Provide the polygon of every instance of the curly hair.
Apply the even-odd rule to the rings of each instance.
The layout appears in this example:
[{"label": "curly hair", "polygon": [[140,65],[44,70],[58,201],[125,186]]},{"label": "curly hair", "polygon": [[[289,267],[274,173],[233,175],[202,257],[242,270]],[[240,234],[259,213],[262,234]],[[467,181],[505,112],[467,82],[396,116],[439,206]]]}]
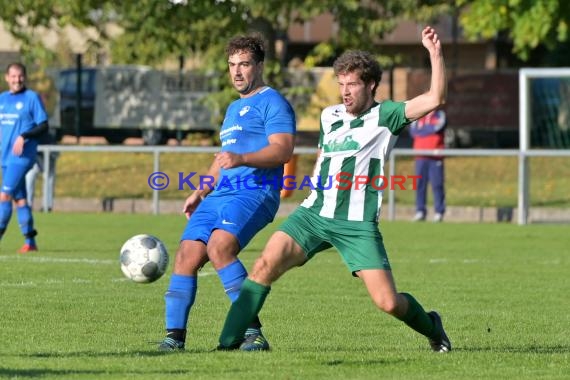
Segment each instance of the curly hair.
[{"label": "curly hair", "polygon": [[344,74],[355,72],[358,72],[361,80],[366,83],[374,82],[376,84],[372,90],[373,94],[382,78],[382,70],[376,58],[369,52],[357,50],[352,50],[344,53],[336,59],[333,65],[335,75]]},{"label": "curly hair", "polygon": [[265,47],[263,38],[259,35],[249,35],[247,36],[238,36],[231,39],[228,44],[226,48],[226,52],[228,56],[230,56],[240,52],[249,52],[252,56],[256,63],[263,62],[265,58]]}]

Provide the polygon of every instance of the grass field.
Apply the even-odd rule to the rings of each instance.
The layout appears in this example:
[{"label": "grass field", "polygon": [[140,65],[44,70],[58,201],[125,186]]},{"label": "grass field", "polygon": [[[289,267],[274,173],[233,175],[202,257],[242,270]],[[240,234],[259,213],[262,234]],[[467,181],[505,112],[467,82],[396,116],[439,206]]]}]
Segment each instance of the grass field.
[{"label": "grass field", "polygon": [[[41,252],[23,256],[15,253],[23,241],[14,220],[0,246],[0,378],[29,379],[363,379],[567,379],[570,372],[570,316],[568,302],[568,226],[536,225],[521,227],[508,224],[442,224],[382,223],[382,229],[400,291],[412,292],[427,309],[436,308],[441,314],[455,350],[449,355],[430,353],[426,340],[397,321],[375,310],[360,281],[351,277],[335,251],[326,251],[302,268],[291,271],[275,284],[260,317],[273,351],[260,353],[213,352],[229,304],[217,277],[209,264],[201,271],[197,301],[191,313],[191,323],[186,352],[166,355],[155,352],[156,343],[163,337],[163,298],[170,272],[153,284],[135,284],[125,279],[119,270],[118,249],[129,236],[145,232],[162,237],[173,256],[184,221],[180,216],[55,213],[36,215]],[[275,224],[256,237],[240,257],[249,268]]]}]

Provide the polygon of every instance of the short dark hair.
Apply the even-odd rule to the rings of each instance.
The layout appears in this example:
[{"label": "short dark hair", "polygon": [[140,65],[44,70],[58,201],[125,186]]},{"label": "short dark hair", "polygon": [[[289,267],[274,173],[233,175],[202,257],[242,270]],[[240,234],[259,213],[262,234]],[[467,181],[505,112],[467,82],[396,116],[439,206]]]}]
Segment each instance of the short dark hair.
[{"label": "short dark hair", "polygon": [[17,62],[13,62],[7,65],[5,73],[7,74],[12,67],[14,67],[20,69],[24,75],[25,77],[26,73],[26,68],[24,64]]},{"label": "short dark hair", "polygon": [[366,83],[374,82],[375,85],[372,91],[374,93],[382,77],[382,70],[376,58],[369,52],[357,50],[352,50],[344,53],[336,59],[333,65],[335,75],[344,74],[355,72],[358,72],[361,80]]},{"label": "short dark hair", "polygon": [[250,35],[246,36],[238,36],[231,39],[228,44],[226,48],[226,52],[228,56],[235,54],[239,52],[249,52],[252,56],[256,63],[264,62],[265,56],[265,46],[264,41],[261,36],[257,35]]}]

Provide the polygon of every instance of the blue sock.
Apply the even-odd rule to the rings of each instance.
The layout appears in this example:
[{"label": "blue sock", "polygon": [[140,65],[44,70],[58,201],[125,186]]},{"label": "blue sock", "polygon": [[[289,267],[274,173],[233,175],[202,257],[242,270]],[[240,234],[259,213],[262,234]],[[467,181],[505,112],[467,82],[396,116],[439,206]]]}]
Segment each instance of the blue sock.
[{"label": "blue sock", "polygon": [[245,268],[239,259],[223,268],[217,271],[219,277],[221,281],[225,291],[227,295],[230,299],[232,303],[238,298],[241,287],[243,282],[247,276],[247,272]]},{"label": "blue sock", "polygon": [[165,314],[166,329],[186,329],[189,313],[195,299],[197,288],[197,277],[174,274],[172,274],[168,289],[164,296],[166,305]]},{"label": "blue sock", "polygon": [[5,231],[9,223],[12,213],[12,200],[8,201],[0,202],[0,229],[2,232]]},{"label": "blue sock", "polygon": [[20,207],[16,207],[17,215],[18,222],[22,233],[25,237],[25,244],[35,245],[35,238],[34,240],[35,233],[33,224],[34,224],[31,208],[27,205]]}]

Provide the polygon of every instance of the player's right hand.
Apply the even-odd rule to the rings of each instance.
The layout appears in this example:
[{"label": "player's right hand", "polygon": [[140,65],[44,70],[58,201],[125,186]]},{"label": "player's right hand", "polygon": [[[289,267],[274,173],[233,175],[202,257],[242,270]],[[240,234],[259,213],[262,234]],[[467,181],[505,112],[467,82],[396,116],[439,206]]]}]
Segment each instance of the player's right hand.
[{"label": "player's right hand", "polygon": [[186,215],[186,217],[188,220],[201,202],[203,198],[197,193],[199,192],[194,192],[187,198],[184,204],[182,212]]}]

